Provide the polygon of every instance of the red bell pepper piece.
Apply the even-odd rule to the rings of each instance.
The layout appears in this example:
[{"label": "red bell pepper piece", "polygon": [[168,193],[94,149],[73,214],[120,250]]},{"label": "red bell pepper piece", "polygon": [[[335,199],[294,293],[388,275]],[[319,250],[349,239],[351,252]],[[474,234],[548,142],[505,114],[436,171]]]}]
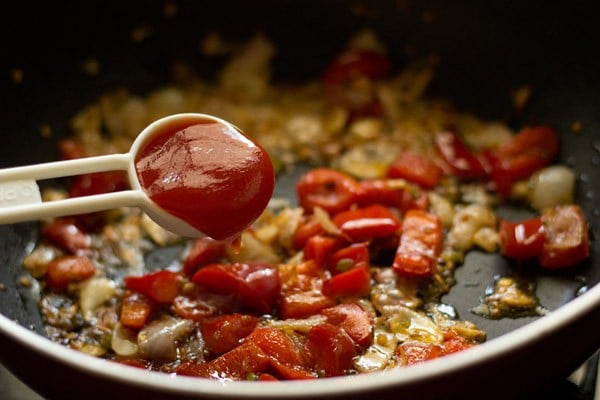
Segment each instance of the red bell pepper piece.
[{"label": "red bell pepper piece", "polygon": [[400,241],[393,263],[393,268],[395,272],[403,276],[427,278],[432,276],[435,271],[437,264],[437,258],[441,250],[441,246],[443,238],[442,227],[440,220],[436,215],[418,210],[410,210],[406,214],[402,224],[402,233]]}]

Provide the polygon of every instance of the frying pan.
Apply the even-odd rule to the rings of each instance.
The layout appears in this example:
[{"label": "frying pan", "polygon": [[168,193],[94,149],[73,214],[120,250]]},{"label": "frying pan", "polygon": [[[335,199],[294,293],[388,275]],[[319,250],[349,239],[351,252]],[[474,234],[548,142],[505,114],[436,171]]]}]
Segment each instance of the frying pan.
[{"label": "frying pan", "polygon": [[[66,349],[45,339],[33,289],[18,283],[25,273],[20,266],[23,256],[31,250],[39,235],[37,223],[26,223],[0,227],[0,361],[18,377],[48,399],[81,398],[125,398],[129,396],[151,399],[200,398],[401,398],[500,398],[524,396],[569,372],[600,348],[600,294],[600,243],[596,239],[600,225],[597,185],[600,180],[600,118],[597,107],[600,102],[599,58],[594,39],[600,37],[591,2],[556,2],[380,1],[376,3],[355,1],[255,1],[187,2],[139,1],[119,2],[91,0],[84,2],[19,2],[1,15],[0,104],[1,125],[0,168],[56,160],[56,141],[69,135],[69,118],[108,89],[124,87],[139,95],[168,82],[171,62],[178,59],[193,65],[199,73],[210,78],[223,60],[202,58],[198,49],[200,38],[215,29],[229,39],[243,40],[259,30],[276,42],[278,51],[274,67],[274,80],[300,81],[317,76],[352,34],[365,27],[372,28],[388,46],[393,64],[401,67],[408,57],[437,53],[441,65],[428,95],[450,98],[458,109],[518,126],[539,121],[553,126],[561,133],[561,161],[578,171],[577,199],[589,221],[592,239],[592,258],[572,273],[545,273],[535,277],[540,304],[553,312],[545,317],[489,320],[470,313],[496,275],[514,274],[516,270],[502,258],[473,251],[456,271],[457,283],[442,300],[455,306],[461,318],[471,320],[488,333],[488,341],[477,348],[398,371],[307,382],[274,383],[265,385],[242,382],[226,384],[147,372],[93,358]],[[516,112],[511,102],[511,93],[524,85],[532,89],[532,100],[524,110]],[[81,73],[82,62],[89,59],[99,60],[101,71],[95,78]],[[141,27],[150,28],[151,35],[141,42],[131,41],[132,30]],[[279,181],[278,194],[293,194],[293,176]],[[164,6],[177,8],[175,16],[165,17]],[[40,127],[51,126],[52,136],[40,136]],[[583,128],[575,134],[572,127],[575,122]],[[504,214],[515,217],[516,210],[508,209]],[[170,256],[158,254],[147,261]]]}]

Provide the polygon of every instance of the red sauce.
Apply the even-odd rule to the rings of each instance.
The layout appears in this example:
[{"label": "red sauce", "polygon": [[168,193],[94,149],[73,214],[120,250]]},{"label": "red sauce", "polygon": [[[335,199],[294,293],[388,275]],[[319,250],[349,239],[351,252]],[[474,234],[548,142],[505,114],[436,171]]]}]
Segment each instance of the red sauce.
[{"label": "red sauce", "polygon": [[136,172],[143,190],[158,206],[214,239],[228,239],[237,237],[239,233],[252,224],[265,208],[273,192],[274,186],[274,173],[270,158],[264,150],[234,127],[207,119],[203,121],[192,120],[182,124],[169,126],[142,145],[135,159]]}]

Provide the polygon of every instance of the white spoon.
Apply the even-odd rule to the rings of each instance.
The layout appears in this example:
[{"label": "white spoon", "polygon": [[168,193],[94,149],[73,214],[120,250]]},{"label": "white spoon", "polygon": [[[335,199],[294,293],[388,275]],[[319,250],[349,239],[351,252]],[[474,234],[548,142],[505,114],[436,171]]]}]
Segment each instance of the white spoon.
[{"label": "white spoon", "polygon": [[[46,163],[0,170],[0,225],[34,220],[45,218],[88,213],[126,206],[140,207],[157,223],[166,229],[182,236],[194,237],[205,236],[209,232],[202,232],[184,220],[173,215],[159,206],[146,194],[137,176],[135,162],[136,156],[148,141],[173,126],[190,126],[196,124],[214,123],[226,125],[225,129],[242,133],[227,121],[209,115],[192,113],[183,113],[169,116],[155,121],[145,128],[135,140],[129,152],[125,154],[117,154]],[[117,192],[43,202],[36,180],[65,177],[97,172],[116,171],[126,171],[131,189]]]}]

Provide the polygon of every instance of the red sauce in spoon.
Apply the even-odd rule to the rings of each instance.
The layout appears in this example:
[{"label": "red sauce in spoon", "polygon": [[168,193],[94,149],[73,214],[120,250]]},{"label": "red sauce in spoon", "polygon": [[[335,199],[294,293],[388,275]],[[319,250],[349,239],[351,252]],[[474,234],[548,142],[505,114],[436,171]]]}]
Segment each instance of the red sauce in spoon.
[{"label": "red sauce in spoon", "polygon": [[235,127],[208,119],[171,125],[142,145],[135,158],[135,167],[138,179],[144,191],[158,206],[214,239],[232,239],[254,222],[266,207],[274,188],[274,174],[272,164],[266,152]]}]

